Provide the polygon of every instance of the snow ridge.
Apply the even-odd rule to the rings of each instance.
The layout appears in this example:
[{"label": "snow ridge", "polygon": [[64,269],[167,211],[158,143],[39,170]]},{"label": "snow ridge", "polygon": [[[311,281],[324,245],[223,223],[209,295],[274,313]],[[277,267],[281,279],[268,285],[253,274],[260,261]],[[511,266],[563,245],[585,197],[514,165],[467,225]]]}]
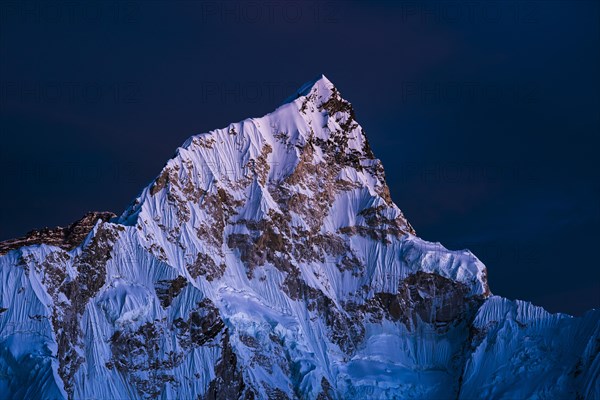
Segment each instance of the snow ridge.
[{"label": "snow ridge", "polygon": [[0,390],[11,398],[371,398],[600,398],[599,370],[600,312],[592,311],[580,318],[548,313],[530,304],[490,295],[485,266],[468,250],[452,251],[420,239],[390,196],[381,162],[374,156],[351,106],[327,78],[322,76],[302,86],[274,112],[189,138],[121,216],[110,221],[100,219],[79,246],[63,248],[42,242],[12,249],[0,257]]}]

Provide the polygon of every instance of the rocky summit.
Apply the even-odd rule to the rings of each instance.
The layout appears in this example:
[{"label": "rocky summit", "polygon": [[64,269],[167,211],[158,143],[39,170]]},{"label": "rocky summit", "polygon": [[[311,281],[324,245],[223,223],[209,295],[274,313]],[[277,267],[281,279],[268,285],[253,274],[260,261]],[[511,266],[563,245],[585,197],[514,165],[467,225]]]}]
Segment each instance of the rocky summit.
[{"label": "rocky summit", "polygon": [[485,266],[468,250],[453,251],[421,239],[392,200],[381,162],[374,155],[350,104],[325,76],[305,84],[274,112],[189,138],[152,181],[120,216],[97,212],[66,228],[45,229],[0,245],[0,397],[12,399],[532,399],[600,399],[600,310],[593,310],[580,317],[550,313],[527,302],[508,300],[490,293]]}]

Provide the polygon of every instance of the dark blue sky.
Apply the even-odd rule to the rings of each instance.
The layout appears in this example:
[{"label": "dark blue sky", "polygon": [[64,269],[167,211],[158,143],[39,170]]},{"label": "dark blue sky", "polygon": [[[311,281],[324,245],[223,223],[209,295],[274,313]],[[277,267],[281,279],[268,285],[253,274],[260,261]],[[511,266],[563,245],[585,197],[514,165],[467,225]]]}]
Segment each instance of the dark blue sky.
[{"label": "dark blue sky", "polygon": [[0,240],[20,235],[35,227],[67,224],[90,210],[111,210],[119,214],[188,136],[271,111],[295,88],[323,72],[352,104],[377,156],[383,160],[393,197],[423,239],[441,242],[449,248],[470,248],[488,266],[491,290],[499,295],[530,300],[553,311],[577,313],[600,305],[600,274],[595,252],[600,241],[600,179],[597,164],[600,121],[600,41],[598,1],[416,2],[303,2],[131,1],[94,3],[6,1],[0,3],[0,167],[2,172],[0,206]]}]

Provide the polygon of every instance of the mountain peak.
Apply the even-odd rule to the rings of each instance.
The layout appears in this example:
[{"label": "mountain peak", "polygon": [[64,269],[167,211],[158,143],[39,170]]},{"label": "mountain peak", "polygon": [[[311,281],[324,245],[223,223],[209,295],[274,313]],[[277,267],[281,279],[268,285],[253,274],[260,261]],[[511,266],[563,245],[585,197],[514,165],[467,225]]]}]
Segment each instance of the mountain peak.
[{"label": "mountain peak", "polygon": [[[361,126],[355,121],[353,109],[326,77],[322,76],[299,89],[299,97],[262,118],[251,118],[189,139],[166,165],[154,182],[148,186],[118,221],[123,224],[135,226],[146,249],[161,261],[174,266],[185,276],[200,248],[212,267],[211,271],[221,277],[228,262],[227,251],[239,251],[243,260],[249,263],[248,277],[253,279],[255,266],[267,262],[295,273],[298,264],[316,261],[314,250],[326,258],[331,246],[349,249],[349,243],[354,240],[372,240],[390,245],[416,233],[401,211],[392,201],[381,162],[373,156]],[[465,261],[434,268],[436,272],[446,277],[459,276],[472,293],[488,295],[485,267],[479,262],[471,263],[468,253],[454,256]],[[358,276],[365,273],[362,262],[335,252],[331,259],[344,262],[346,268]],[[381,280],[379,290],[394,291],[397,281]],[[302,238],[308,236],[318,241],[307,254]],[[196,244],[190,248],[181,248],[182,235]],[[344,288],[342,297],[357,289]],[[265,247],[273,239],[276,250]]]},{"label": "mountain peak", "polygon": [[312,92],[316,92],[321,94],[321,95],[330,93],[336,88],[333,84],[325,75],[321,74],[321,75],[307,82],[302,85],[292,94],[285,100],[284,100],[283,104],[289,103],[300,97],[304,96],[308,96]]},{"label": "mountain peak", "polygon": [[[297,216],[314,229],[329,230],[333,233],[342,227],[336,220],[331,227],[322,227],[323,217],[318,223],[306,222],[313,219],[317,210],[325,217],[338,196],[346,196],[349,191],[362,191],[363,201],[371,207],[380,207],[369,218],[385,221],[380,228],[389,225],[395,234],[415,233],[391,198],[380,160],[375,158],[362,129],[356,120],[351,104],[342,98],[336,88],[325,76],[321,76],[305,84],[297,91],[296,98],[261,118],[250,118],[213,131],[191,137],[176,153],[156,179],[121,217],[120,222],[128,224],[140,223],[138,214],[145,209],[147,217],[141,221],[152,221],[160,216],[174,212],[185,216],[186,221],[172,221],[178,228],[189,219],[201,212],[196,205],[203,192],[220,193],[217,200],[222,200],[225,194],[237,200],[252,198],[247,207],[237,213],[245,220],[260,220],[273,213],[284,213],[288,206],[279,202],[295,194],[305,196],[318,194],[328,201],[314,204],[303,196],[303,213],[296,212]],[[358,229],[365,234],[373,227]],[[176,205],[178,210],[170,211],[166,209]],[[357,205],[357,213],[365,210]],[[159,225],[148,229],[162,229]],[[158,199],[166,195],[166,201]],[[372,232],[375,237],[381,234]]]},{"label": "mountain peak", "polygon": [[295,99],[261,118],[250,118],[188,139],[119,220],[106,213],[89,214],[71,227],[32,235],[17,243],[0,260],[0,391],[8,398],[206,398],[535,398],[544,395],[554,398],[600,398],[597,374],[600,311],[577,320],[550,314],[530,304],[490,296],[485,266],[468,250],[453,251],[418,238],[389,194],[381,163],[373,156],[351,106],[323,75],[300,88]]}]

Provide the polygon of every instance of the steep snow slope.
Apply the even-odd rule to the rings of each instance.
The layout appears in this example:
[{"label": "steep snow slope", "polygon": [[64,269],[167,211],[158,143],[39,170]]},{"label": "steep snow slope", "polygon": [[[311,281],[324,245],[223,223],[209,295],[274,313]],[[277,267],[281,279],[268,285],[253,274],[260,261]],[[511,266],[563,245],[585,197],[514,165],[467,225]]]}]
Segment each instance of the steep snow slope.
[{"label": "steep snow slope", "polygon": [[75,248],[38,244],[11,250],[0,258],[0,392],[11,398],[435,398],[599,398],[600,344],[599,311],[593,311],[580,318],[549,314],[531,304],[490,296],[483,264],[469,251],[451,251],[420,239],[390,197],[381,162],[375,158],[349,104],[324,76],[307,84],[273,113],[190,138],[122,215],[111,222],[99,221],[81,245]]}]

